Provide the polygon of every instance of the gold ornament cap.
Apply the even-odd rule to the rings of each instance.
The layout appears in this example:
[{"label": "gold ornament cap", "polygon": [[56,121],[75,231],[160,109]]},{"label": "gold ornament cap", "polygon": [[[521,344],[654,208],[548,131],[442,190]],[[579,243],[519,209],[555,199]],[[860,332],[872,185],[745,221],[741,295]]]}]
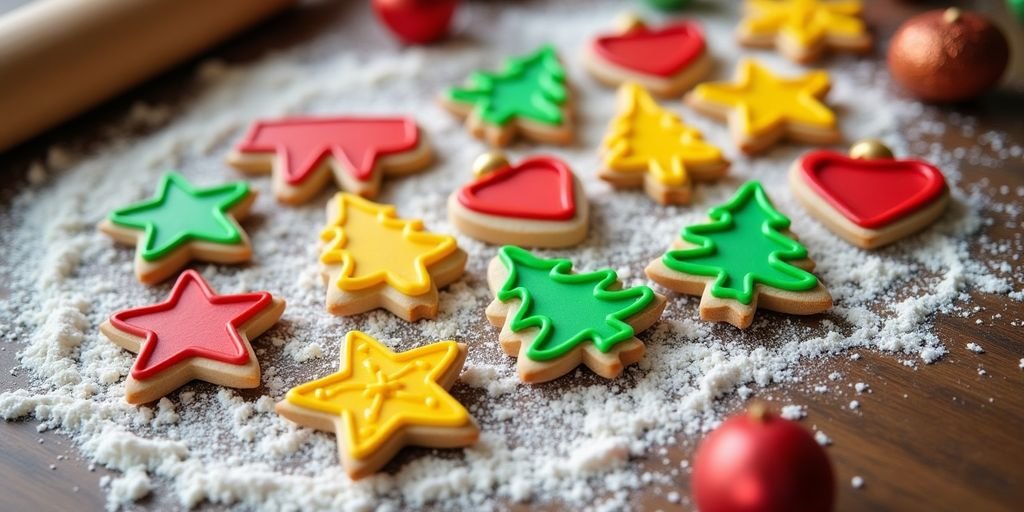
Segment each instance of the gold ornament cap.
[{"label": "gold ornament cap", "polygon": [[945,10],[943,14],[943,18],[945,22],[951,24],[956,22],[960,20],[962,12],[961,10],[955,7],[950,7]]},{"label": "gold ornament cap", "polygon": [[480,155],[475,159],[472,166],[472,170],[474,177],[479,178],[506,167],[511,166],[503,152],[497,151],[491,151]]},{"label": "gold ornament cap", "polygon": [[867,139],[858,142],[852,146],[849,152],[849,156],[856,159],[893,159],[894,155],[890,148],[886,146],[883,142],[877,139]]},{"label": "gold ornament cap", "polygon": [[645,21],[636,14],[632,12],[628,12],[621,14],[616,18],[615,24],[619,33],[625,34],[646,28]]},{"label": "gold ornament cap", "polygon": [[767,406],[762,402],[756,401],[748,407],[747,412],[748,416],[753,420],[762,423],[768,418],[769,412]]}]

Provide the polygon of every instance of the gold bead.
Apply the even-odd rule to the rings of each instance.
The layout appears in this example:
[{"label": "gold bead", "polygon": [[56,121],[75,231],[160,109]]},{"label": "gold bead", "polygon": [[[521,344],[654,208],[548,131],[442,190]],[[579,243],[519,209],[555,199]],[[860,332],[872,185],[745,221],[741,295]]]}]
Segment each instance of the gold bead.
[{"label": "gold bead", "polygon": [[955,7],[950,7],[945,10],[943,14],[943,18],[946,23],[950,24],[955,23],[960,20],[962,14],[961,10]]},{"label": "gold bead", "polygon": [[625,34],[634,31],[643,29],[646,26],[643,20],[633,12],[627,12],[618,16],[615,23],[617,29],[620,33]]},{"label": "gold bead", "polygon": [[892,151],[883,143],[879,140],[875,139],[868,139],[855,143],[849,151],[849,156],[856,159],[890,159],[894,157]]},{"label": "gold bead", "polygon": [[499,151],[492,151],[480,155],[474,160],[472,168],[474,177],[478,178],[509,166],[510,165],[503,153]]},{"label": "gold bead", "polygon": [[755,401],[748,407],[747,412],[748,416],[753,420],[760,423],[765,421],[768,415],[768,410],[765,404],[760,401]]}]

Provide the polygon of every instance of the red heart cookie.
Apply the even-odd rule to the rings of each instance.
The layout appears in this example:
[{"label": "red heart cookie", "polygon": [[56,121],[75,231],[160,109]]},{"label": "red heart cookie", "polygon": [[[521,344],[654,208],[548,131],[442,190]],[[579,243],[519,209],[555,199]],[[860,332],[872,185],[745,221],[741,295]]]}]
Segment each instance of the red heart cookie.
[{"label": "red heart cookie", "polygon": [[641,73],[663,77],[669,77],[680,72],[702,55],[705,48],[705,40],[701,29],[697,23],[682,21],[656,29],[641,27],[622,34],[602,36],[595,39],[592,44],[595,53],[605,60],[618,66]]},{"label": "red heart cookie", "polygon": [[879,159],[857,159],[829,151],[815,151],[805,156],[801,161],[800,169],[802,176],[811,189],[850,221],[864,228],[872,229],[884,226],[900,219],[918,210],[940,196],[945,187],[944,177],[938,169],[927,163],[917,160]]},{"label": "red heart cookie", "polygon": [[486,175],[460,189],[457,196],[459,203],[471,210],[497,216],[530,219],[559,221],[572,219],[576,212],[572,174],[568,167],[560,160],[550,157],[533,157]]}]

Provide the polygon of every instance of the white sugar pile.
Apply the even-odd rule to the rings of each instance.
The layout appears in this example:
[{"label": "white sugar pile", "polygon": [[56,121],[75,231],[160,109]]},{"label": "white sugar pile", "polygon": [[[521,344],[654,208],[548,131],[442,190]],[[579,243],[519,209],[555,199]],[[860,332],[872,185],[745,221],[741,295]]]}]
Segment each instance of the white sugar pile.
[{"label": "white sugar pile", "polygon": [[[894,97],[877,63],[841,57],[826,62],[836,84],[827,101],[838,111],[847,140],[880,136],[899,154],[916,154],[940,166],[952,184],[954,202],[947,215],[927,232],[886,249],[869,253],[852,248],[809,217],[789,195],[786,168],[806,147],[784,146],[754,160],[738,156],[725,128],[673,102],[664,102],[734,158],[731,178],[697,188],[692,207],[660,207],[640,192],[614,192],[596,178],[599,142],[615,108],[614,92],[596,85],[580,68],[579,49],[588,37],[611,26],[621,2],[580,0],[573,2],[468,3],[461,9],[458,38],[437,46],[399,50],[371,25],[366,7],[353,7],[350,19],[302,46],[240,68],[215,61],[199,66],[195,79],[196,97],[180,106],[140,106],[83,156],[56,148],[29,173],[31,184],[0,216],[0,271],[11,294],[0,306],[5,343],[20,354],[19,374],[31,379],[29,387],[0,393],[0,418],[38,422],[40,430],[58,429],[73,439],[88,459],[121,473],[105,484],[112,508],[156,492],[189,507],[205,502],[277,509],[396,510],[431,503],[443,508],[480,510],[530,500],[622,507],[634,489],[673,481],[682,467],[640,470],[640,457],[716,426],[726,407],[718,399],[736,393],[745,399],[767,384],[800,382],[802,361],[832,356],[851,348],[881,350],[911,365],[936,361],[947,351],[930,326],[935,313],[977,315],[966,305],[969,291],[1024,296],[1019,260],[1022,240],[992,240],[983,233],[994,223],[1020,224],[1022,189],[993,196],[985,183],[962,187],[960,165],[993,166],[1021,154],[1021,145],[996,132],[975,133],[976,122]],[[254,241],[254,264],[236,267],[199,265],[199,269],[221,293],[265,289],[289,301],[282,323],[253,342],[263,367],[264,388],[246,393],[193,383],[149,408],[125,405],[123,382],[134,358],[99,335],[97,327],[112,311],[162,300],[170,284],[147,289],[133,280],[131,249],[115,246],[94,227],[114,207],[150,195],[160,173],[174,167],[200,185],[240,178],[221,159],[251,119],[297,113],[410,113],[417,117],[435,145],[440,160],[426,173],[385,184],[381,201],[394,203],[404,217],[422,217],[431,230],[453,232],[444,215],[446,194],[470,177],[469,163],[484,148],[432,101],[445,86],[461,82],[472,69],[494,67],[504,56],[526,52],[549,40],[562,52],[578,95],[581,128],[574,148],[515,146],[511,158],[540,151],[567,159],[583,181],[595,210],[590,236],[580,248],[548,253],[571,257],[582,270],[612,265],[630,285],[644,283],[643,266],[661,254],[682,226],[702,220],[708,207],[727,199],[744,179],[759,179],[808,248],[837,302],[830,314],[808,320],[762,313],[748,331],[698,321],[695,299],[673,296],[663,320],[641,336],[650,348],[643,362],[609,383],[582,370],[549,385],[521,385],[482,313],[489,300],[483,269],[496,248],[458,237],[471,256],[467,275],[442,293],[440,317],[410,325],[382,311],[347,319],[327,316],[316,266],[316,241],[327,193],[301,208],[282,207],[272,200],[268,179],[249,180],[261,193],[252,219],[243,223]],[[476,447],[448,451],[406,450],[379,476],[352,483],[338,467],[334,437],[294,426],[273,413],[273,405],[291,386],[337,369],[341,336],[350,329],[363,329],[399,350],[450,337],[470,345],[466,371],[452,393],[470,408],[484,432]],[[718,65],[715,78],[726,79],[742,53],[732,41],[733,1],[700,9]],[[947,128],[974,142],[952,152],[934,142]],[[772,68],[792,74],[801,69],[768,52],[757,52]],[[146,136],[124,137],[123,130],[159,127]],[[977,254],[1002,264],[978,263]],[[802,407],[786,410],[799,418]]]}]

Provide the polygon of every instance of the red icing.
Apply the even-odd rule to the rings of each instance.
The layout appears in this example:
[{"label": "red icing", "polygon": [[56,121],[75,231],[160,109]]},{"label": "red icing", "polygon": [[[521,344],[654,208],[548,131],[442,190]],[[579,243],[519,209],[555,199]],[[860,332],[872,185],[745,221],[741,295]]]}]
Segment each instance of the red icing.
[{"label": "red icing", "polygon": [[460,189],[457,197],[460,203],[468,209],[487,214],[505,217],[559,221],[572,219],[576,212],[572,172],[564,163],[554,157],[533,157],[486,175]]},{"label": "red icing", "polygon": [[596,54],[611,63],[637,72],[664,77],[670,77],[682,71],[704,53],[705,47],[705,40],[700,26],[694,22],[682,21],[658,29],[638,28],[622,34],[601,36],[593,40],[592,45]]},{"label": "red icing", "polygon": [[285,178],[289,184],[296,185],[306,180],[328,155],[332,156],[355,178],[361,181],[370,180],[379,156],[413,150],[419,142],[419,131],[414,119],[401,117],[386,118],[335,117],[331,118],[293,118],[271,121],[260,121],[254,124],[246,137],[236,148],[241,152],[275,152],[280,160]]},{"label": "red icing", "polygon": [[192,357],[200,357],[241,366],[249,361],[249,353],[238,331],[239,327],[271,304],[272,296],[266,292],[229,295],[216,295],[197,272],[188,270],[181,274],[166,302],[120,311],[111,316],[110,322],[117,330],[146,339],[130,374],[138,380],[151,378],[170,367]]},{"label": "red icing", "polygon": [[827,151],[815,151],[802,158],[801,165],[802,176],[813,190],[849,220],[862,227],[872,229],[892,223],[926,205],[940,195],[945,187],[944,177],[938,169],[928,163],[916,160],[872,159],[854,159],[839,153]]}]

